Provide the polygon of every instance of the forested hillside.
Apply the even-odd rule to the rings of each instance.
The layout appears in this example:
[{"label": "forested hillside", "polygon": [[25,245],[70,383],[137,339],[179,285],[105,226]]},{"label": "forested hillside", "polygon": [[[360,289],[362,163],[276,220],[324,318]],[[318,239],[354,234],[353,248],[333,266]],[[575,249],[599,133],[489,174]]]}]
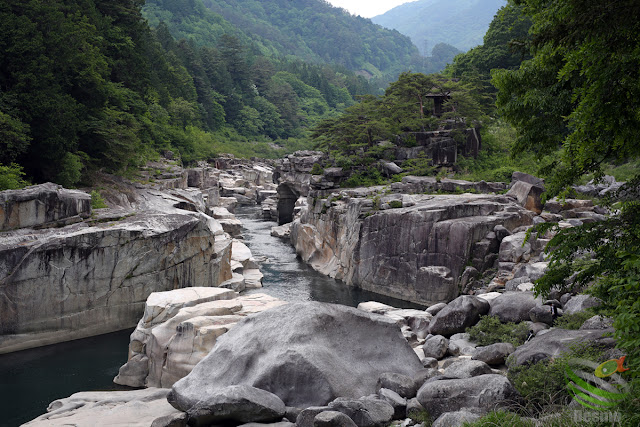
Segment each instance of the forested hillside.
[{"label": "forested hillside", "polygon": [[248,155],[274,156],[305,145],[299,138],[319,120],[330,117],[353,102],[353,96],[368,93],[372,90],[365,79],[342,67],[309,64],[295,58],[269,58],[256,54],[261,51],[230,24],[221,21],[215,41],[207,44],[175,39],[163,22],[152,30],[141,14],[142,1],[119,0],[25,1],[10,0],[0,3],[0,166],[2,174],[13,177],[3,187],[19,185],[21,167],[33,183],[50,180],[69,186],[77,184],[86,173],[97,169],[123,173],[165,150],[176,151],[185,162],[206,158],[220,152]]},{"label": "forested hillside", "polygon": [[482,43],[483,37],[494,15],[498,9],[506,4],[506,0],[419,0],[401,5],[381,15],[372,18],[373,22],[388,28],[396,29],[401,33],[410,37],[414,44],[419,48],[423,55],[429,56],[433,48],[440,43],[446,43],[460,50],[465,51]]},{"label": "forested hillside", "polygon": [[417,50],[408,37],[374,24],[370,20],[353,15],[322,0],[203,0],[148,0],[143,12],[153,27],[162,20],[167,23],[172,34],[179,38],[193,39],[197,44],[209,45],[228,31],[229,22],[243,32],[236,31],[236,35],[245,42],[252,41],[256,49],[255,53],[268,56],[289,57],[293,56],[317,63],[339,64],[353,71],[360,71],[368,77],[384,78],[387,82],[395,79],[400,72],[410,69],[421,71],[424,63]]}]

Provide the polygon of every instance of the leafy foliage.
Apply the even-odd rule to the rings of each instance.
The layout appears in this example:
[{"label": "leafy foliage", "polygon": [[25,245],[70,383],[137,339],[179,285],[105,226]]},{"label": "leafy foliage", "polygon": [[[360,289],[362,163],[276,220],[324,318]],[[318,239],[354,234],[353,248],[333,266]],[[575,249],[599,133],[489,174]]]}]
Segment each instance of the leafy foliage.
[{"label": "leafy foliage", "polygon": [[523,398],[524,406],[520,409],[529,414],[536,415],[552,409],[568,405],[572,398],[566,386],[565,371],[569,359],[578,357],[594,361],[602,361],[603,351],[587,343],[573,345],[568,351],[549,361],[542,361],[534,364],[517,366],[509,366],[508,378]]},{"label": "leafy foliage", "polygon": [[495,73],[493,81],[499,90],[498,106],[503,117],[515,125],[520,131],[517,148],[549,153],[562,146],[562,155],[554,166],[548,186],[551,193],[557,193],[585,173],[600,173],[603,162],[618,160],[640,155],[640,147],[634,141],[640,130],[640,117],[637,113],[640,108],[640,70],[637,65],[640,60],[640,22],[635,18],[640,12],[640,5],[634,1],[607,0],[603,1],[590,0],[578,2],[563,0],[544,2],[533,0],[520,0],[515,3],[523,6],[525,13],[532,18],[532,59],[523,62],[519,69]]},{"label": "leafy foliage", "polygon": [[564,315],[554,321],[554,326],[560,328],[572,330],[578,330],[586,320],[594,316],[594,312],[591,310],[585,310],[574,313]]},{"label": "leafy foliage", "polygon": [[529,332],[528,327],[525,323],[516,324],[512,322],[502,324],[497,316],[487,316],[481,317],[479,322],[472,327],[468,328],[466,332],[470,334],[470,339],[479,345],[484,346],[496,343],[505,342],[510,343],[517,347],[525,342]]},{"label": "leafy foliage", "polygon": [[[371,95],[362,97],[359,103],[345,109],[345,114],[322,121],[313,129],[312,134],[317,143],[317,147],[327,150],[337,161],[339,166],[360,173],[357,182],[364,182],[362,174],[372,174],[371,166],[381,159],[394,160],[393,153],[398,146],[409,147],[415,145],[415,136],[410,133],[444,129],[445,125],[463,129],[477,124],[483,116],[483,110],[477,99],[480,95],[472,85],[460,81],[447,79],[441,76],[407,72],[401,74],[397,81],[390,84],[382,98]],[[435,94],[449,98],[444,104],[445,113],[439,118],[434,115],[434,103],[432,98]],[[418,169],[423,174],[428,172],[426,163],[421,159],[407,165],[411,169]]]},{"label": "leafy foliage", "polygon": [[24,173],[21,166],[14,163],[8,166],[4,166],[0,164],[0,191],[14,189],[19,189],[29,185],[27,181],[24,180]]},{"label": "leafy foliage", "polygon": [[91,208],[94,209],[106,208],[108,207],[104,199],[101,195],[97,190],[94,190],[90,192],[91,198]]}]

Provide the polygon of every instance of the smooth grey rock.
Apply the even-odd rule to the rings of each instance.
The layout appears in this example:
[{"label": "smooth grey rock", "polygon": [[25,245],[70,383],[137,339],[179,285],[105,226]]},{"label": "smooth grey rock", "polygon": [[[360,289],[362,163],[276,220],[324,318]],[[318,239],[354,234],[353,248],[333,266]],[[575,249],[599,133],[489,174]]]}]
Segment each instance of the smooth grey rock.
[{"label": "smooth grey rock", "polygon": [[449,412],[445,413],[439,416],[433,423],[431,427],[460,427],[464,425],[464,423],[471,423],[475,421],[481,417],[481,415],[476,413],[471,412],[466,410],[459,410],[461,411]]},{"label": "smooth grey rock", "polygon": [[[534,263],[529,263],[520,265],[514,272],[514,278],[526,277],[530,279],[527,281],[534,281],[544,276],[547,270],[549,262],[536,262]],[[537,254],[536,252],[532,252],[532,256]]]},{"label": "smooth grey rock", "polygon": [[503,238],[500,245],[499,254],[499,261],[503,263],[518,263],[524,261],[528,261],[531,257],[531,242],[524,242],[526,237],[526,232],[517,232],[519,233],[512,234]]},{"label": "smooth grey rock", "polygon": [[292,423],[296,423],[297,418],[300,414],[302,410],[301,408],[287,406],[285,410],[285,418]]},{"label": "smooth grey rock", "polygon": [[435,418],[446,412],[453,412],[465,408],[478,408],[483,411],[487,411],[513,404],[520,396],[505,376],[494,374],[488,374],[464,379],[441,379],[425,383],[418,392],[417,399],[430,415]]},{"label": "smooth grey rock", "polygon": [[531,279],[527,276],[524,276],[516,278],[507,281],[505,285],[505,291],[517,291],[519,285],[531,282]]},{"label": "smooth grey rock", "polygon": [[537,305],[533,307],[529,312],[529,316],[532,322],[537,323],[544,323],[552,326],[554,320],[552,311],[550,306],[541,306]]},{"label": "smooth grey rock", "polygon": [[441,335],[436,335],[430,337],[426,339],[422,347],[425,356],[437,359],[442,359],[447,352],[449,340]]},{"label": "smooth grey rock", "polygon": [[312,406],[304,409],[300,412],[296,419],[295,423],[297,427],[313,427],[315,417],[319,414],[326,411],[331,411],[331,408],[328,406]]},{"label": "smooth grey rock", "polygon": [[391,390],[405,398],[411,398],[416,396],[417,388],[414,379],[406,375],[394,373],[383,373],[379,378],[376,387],[377,390],[384,388]]},{"label": "smooth grey rock", "polygon": [[580,294],[572,297],[563,305],[564,314],[573,314],[591,308],[599,306],[601,303],[598,299],[589,295],[584,294]]},{"label": "smooth grey rock", "polygon": [[393,419],[399,420],[406,418],[406,413],[407,399],[403,397],[394,391],[385,388],[381,388],[378,392],[378,396],[383,400],[390,404],[394,409],[394,414]]},{"label": "smooth grey rock", "polygon": [[440,311],[448,305],[445,303],[438,303],[433,305],[432,305],[428,308],[425,311],[433,315],[434,317]]},{"label": "smooth grey rock", "polygon": [[279,421],[281,422],[269,423],[254,423],[254,422],[242,424],[237,427],[295,427],[295,424],[291,422],[287,421]]},{"label": "smooth grey rock", "polygon": [[394,413],[394,408],[387,402],[378,398],[365,397],[357,400],[343,398],[339,398],[329,403],[329,407],[336,411],[342,412],[351,418],[358,427],[382,427],[387,426],[389,422],[393,419]]},{"label": "smooth grey rock", "polygon": [[544,188],[544,180],[540,178],[536,177],[532,175],[517,171],[512,173],[512,184],[518,181],[522,181],[531,184]]},{"label": "smooth grey rock", "polygon": [[169,389],[146,388],[141,390],[101,392],[82,392],[76,393],[67,398],[60,399],[51,403],[47,409],[47,413],[24,425],[31,426],[67,426],[71,425],[86,426],[102,425],[150,426],[157,422],[160,425],[170,425],[170,419],[182,417],[183,413],[172,407],[166,400]]},{"label": "smooth grey rock", "polygon": [[454,356],[471,355],[476,348],[477,344],[471,341],[470,340],[468,334],[456,334],[451,337],[449,341],[448,354]]},{"label": "smooth grey rock", "polygon": [[163,292],[157,292],[150,295],[145,306],[145,312],[131,336],[129,348],[129,360],[114,379],[114,383],[136,387],[148,386],[169,388],[177,380],[187,375],[195,365],[209,353],[220,336],[224,334],[240,320],[248,315],[281,305],[285,302],[264,294],[254,294],[239,296],[233,291],[220,288],[210,288],[194,287]]},{"label": "smooth grey rock", "polygon": [[436,368],[438,365],[438,361],[436,358],[430,357],[426,357],[421,360],[421,361],[424,367],[427,368]]},{"label": "smooth grey rock", "polygon": [[211,393],[204,390],[199,396],[189,399],[182,397],[176,400],[170,395],[166,398],[172,406],[188,414],[190,425],[202,426],[224,421],[232,421],[241,423],[254,422],[270,422],[280,420],[285,415],[285,406],[281,399],[268,391],[245,385],[234,385],[218,389]]},{"label": "smooth grey rock", "polygon": [[492,371],[490,367],[484,362],[479,360],[461,359],[454,362],[445,369],[443,374],[447,377],[454,378],[469,378],[491,373]]},{"label": "smooth grey rock", "polygon": [[424,369],[416,374],[413,379],[416,386],[416,391],[426,382],[430,379],[441,374],[436,367],[433,368],[428,368]]},{"label": "smooth grey rock", "polygon": [[507,193],[507,195],[515,198],[521,206],[539,215],[542,211],[543,205],[541,199],[542,194],[544,191],[543,187],[522,181],[516,181]]},{"label": "smooth grey rock", "polygon": [[189,375],[174,384],[171,394],[173,400],[192,399],[231,384],[244,384],[265,389],[279,396],[288,406],[303,407],[323,405],[339,396],[353,398],[375,393],[377,380],[384,372],[394,372],[410,376],[423,369],[419,359],[392,321],[350,307],[314,302],[285,305],[247,317],[218,339],[215,347],[193,370]]},{"label": "smooth grey rock", "polygon": [[606,332],[610,332],[612,329],[598,330],[568,330],[557,328],[553,328],[538,334],[528,342],[518,347],[509,359],[509,366],[518,366],[537,362],[558,356],[562,353],[568,351],[570,346],[578,342],[589,342],[600,345],[604,347],[611,347],[615,344],[612,338],[603,336]]},{"label": "smooth grey rock", "polygon": [[507,357],[515,351],[515,347],[509,343],[497,343],[482,347],[477,347],[472,357],[472,360],[478,360],[490,365],[500,365],[504,364]]},{"label": "smooth grey rock", "polygon": [[530,310],[537,305],[542,305],[541,299],[535,297],[532,292],[506,292],[490,302],[491,308],[488,315],[497,316],[502,323],[513,322],[522,322],[530,319],[529,314]]},{"label": "smooth grey rock", "polygon": [[407,417],[412,418],[414,418],[420,415],[424,412],[424,408],[420,403],[417,398],[414,398],[407,400],[407,404],[406,413]]},{"label": "smooth grey rock", "polygon": [[356,423],[344,413],[337,411],[324,411],[315,416],[313,423],[313,427],[355,427]]},{"label": "smooth grey rock", "polygon": [[186,427],[188,420],[188,416],[185,412],[176,413],[157,418],[152,422],[151,427]]},{"label": "smooth grey rock", "polygon": [[463,332],[469,327],[477,323],[481,315],[486,314],[489,310],[490,306],[488,302],[475,296],[463,295],[452,301],[431,320],[430,329],[430,333],[435,335],[437,334],[445,336],[449,336],[456,333]]},{"label": "smooth grey rock", "polygon": [[613,324],[613,320],[612,318],[599,315],[596,315],[586,320],[580,328],[580,330],[606,329],[611,328]]}]

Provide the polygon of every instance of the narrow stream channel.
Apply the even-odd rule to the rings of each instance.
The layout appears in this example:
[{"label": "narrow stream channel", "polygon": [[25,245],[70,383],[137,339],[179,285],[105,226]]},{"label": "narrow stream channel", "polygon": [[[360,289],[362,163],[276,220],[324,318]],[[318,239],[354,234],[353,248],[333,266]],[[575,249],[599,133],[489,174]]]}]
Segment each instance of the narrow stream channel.
[{"label": "narrow stream channel", "polygon": [[[94,337],[32,349],[0,356],[0,427],[14,427],[45,413],[48,403],[80,391],[127,389],[116,385],[112,381],[120,366],[126,362],[129,339],[132,329]],[[418,305],[350,287],[317,272],[297,258],[294,248],[289,243],[270,235],[270,229],[278,223],[262,220],[260,206],[240,207],[235,214],[244,224],[244,240],[256,258],[266,257],[260,268],[264,274],[263,288],[249,291],[255,293],[262,292],[290,302],[307,301],[319,301],[354,306],[361,302],[374,300],[401,308],[424,308]]]}]

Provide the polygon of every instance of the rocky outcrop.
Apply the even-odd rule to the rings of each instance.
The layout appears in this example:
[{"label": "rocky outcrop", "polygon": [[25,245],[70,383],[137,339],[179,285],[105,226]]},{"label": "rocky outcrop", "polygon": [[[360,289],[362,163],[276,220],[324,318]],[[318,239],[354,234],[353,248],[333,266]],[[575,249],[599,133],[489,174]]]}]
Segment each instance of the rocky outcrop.
[{"label": "rocky outcrop", "polygon": [[[40,229],[26,228],[0,233],[0,353],[96,335],[134,326],[140,317],[147,297],[152,292],[192,286],[216,286],[231,278],[231,241],[216,220],[202,213],[206,206],[200,191],[184,189],[160,191],[118,182],[123,194],[127,194],[125,206],[109,209],[101,209],[83,222],[61,227]],[[77,213],[90,199],[89,194],[62,190],[45,184],[46,200],[63,201],[72,196],[72,208],[58,208],[55,212]],[[56,214],[57,220],[64,220],[63,215]],[[49,224],[52,217],[47,217],[44,224]],[[30,188],[26,193],[34,194]],[[20,219],[21,224],[29,223]]]},{"label": "rocky outcrop", "polygon": [[189,375],[174,384],[168,400],[181,407],[177,402],[194,399],[230,385],[248,385],[266,390],[280,397],[287,406],[305,407],[324,405],[338,397],[357,398],[375,393],[377,380],[382,373],[394,372],[412,376],[422,369],[420,361],[392,321],[348,307],[313,302],[307,303],[289,304],[248,317],[218,339],[217,344],[210,354],[197,365]]},{"label": "rocky outcrop", "polygon": [[51,183],[46,183],[25,188],[21,190],[9,190],[0,192],[0,231],[24,228],[36,228],[57,227],[80,222],[91,215],[91,196],[85,192],[65,189],[58,185]]},{"label": "rocky outcrop", "polygon": [[248,315],[284,304],[284,302],[264,294],[256,294],[240,296],[231,290],[219,288],[205,288],[197,287],[150,294],[147,300],[144,314],[131,336],[128,362],[120,368],[118,376],[114,379],[114,383],[135,387],[169,387],[189,373],[197,363],[209,353],[219,338]]},{"label": "rocky outcrop", "polygon": [[160,425],[171,425],[165,422],[172,420],[182,420],[183,424],[171,424],[175,425],[185,425],[186,421],[184,414],[170,405],[166,399],[169,389],[148,388],[142,390],[102,392],[82,392],[76,393],[67,398],[57,400],[51,403],[47,409],[47,413],[24,425],[36,427],[41,426],[85,426],[108,425],[113,426],[120,425],[146,427]]},{"label": "rocky outcrop", "polygon": [[492,232],[495,226],[502,225],[510,229],[532,223],[531,214],[504,196],[496,195],[382,195],[373,189],[336,192],[326,199],[309,198],[309,206],[292,225],[291,238],[298,254],[315,269],[350,285],[393,297],[427,304],[450,301],[458,295],[460,278],[465,266],[473,257],[474,245]]}]

